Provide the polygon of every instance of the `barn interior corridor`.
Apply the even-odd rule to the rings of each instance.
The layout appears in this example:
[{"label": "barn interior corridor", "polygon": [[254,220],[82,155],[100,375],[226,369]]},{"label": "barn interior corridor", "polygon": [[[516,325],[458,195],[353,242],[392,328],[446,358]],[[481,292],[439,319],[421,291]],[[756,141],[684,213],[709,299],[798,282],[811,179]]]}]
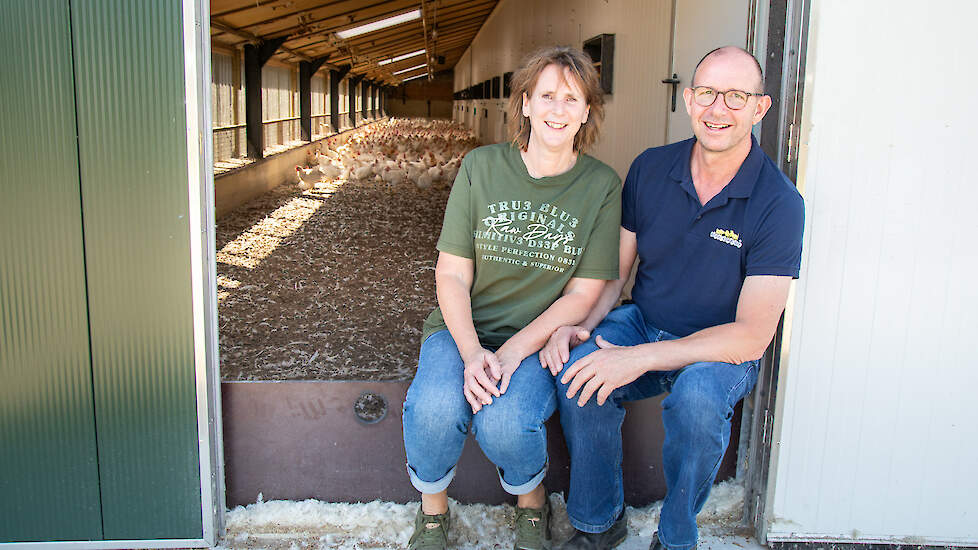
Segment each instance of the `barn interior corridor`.
[{"label": "barn interior corridor", "polygon": [[[363,130],[352,130],[353,136],[320,163],[310,154],[307,171],[315,170],[318,181],[288,181],[251,200],[217,220],[217,252],[222,378],[226,380],[405,380],[413,375],[423,319],[435,306],[434,275],[435,246],[450,187],[461,156],[476,144],[468,131],[451,122],[420,119],[380,120]],[[317,150],[331,146],[326,141]]]}]

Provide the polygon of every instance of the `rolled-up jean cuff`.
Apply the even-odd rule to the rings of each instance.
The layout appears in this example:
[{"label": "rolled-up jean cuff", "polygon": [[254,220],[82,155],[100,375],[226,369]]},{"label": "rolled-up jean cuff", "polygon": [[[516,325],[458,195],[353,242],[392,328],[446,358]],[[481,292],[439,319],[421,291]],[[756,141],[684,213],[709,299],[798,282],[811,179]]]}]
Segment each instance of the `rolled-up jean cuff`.
[{"label": "rolled-up jean cuff", "polygon": [[447,489],[455,475],[457,466],[453,466],[451,470],[441,479],[433,482],[427,482],[419,478],[416,473],[410,465],[406,463],[406,468],[412,485],[420,492],[424,494],[437,494]]},{"label": "rolled-up jean cuff", "polygon": [[504,490],[508,493],[517,496],[527,494],[534,490],[543,480],[548,469],[549,461],[547,461],[541,470],[528,481],[520,485],[516,486],[508,484],[503,478],[503,474],[499,467],[496,467],[500,482]]}]

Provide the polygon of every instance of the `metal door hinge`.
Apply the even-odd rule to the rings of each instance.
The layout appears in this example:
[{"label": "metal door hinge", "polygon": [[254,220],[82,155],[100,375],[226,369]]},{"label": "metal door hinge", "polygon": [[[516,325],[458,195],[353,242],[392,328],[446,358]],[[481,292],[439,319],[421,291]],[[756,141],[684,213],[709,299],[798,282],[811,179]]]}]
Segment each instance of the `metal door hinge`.
[{"label": "metal door hinge", "polygon": [[790,164],[794,159],[793,155],[794,151],[794,140],[795,124],[791,123],[789,126],[787,147],[786,162]]}]

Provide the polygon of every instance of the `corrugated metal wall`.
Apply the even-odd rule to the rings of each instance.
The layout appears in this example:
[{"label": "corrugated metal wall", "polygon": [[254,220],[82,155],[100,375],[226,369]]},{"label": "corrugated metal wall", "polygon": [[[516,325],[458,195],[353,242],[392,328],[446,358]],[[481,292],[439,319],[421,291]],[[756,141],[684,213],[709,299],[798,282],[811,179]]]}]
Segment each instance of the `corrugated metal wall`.
[{"label": "corrugated metal wall", "polygon": [[90,358],[76,131],[68,4],[64,1],[11,0],[4,3],[0,20],[0,43],[5,54],[0,57],[0,114],[4,129],[0,134],[0,315],[0,455],[0,541],[101,539],[98,471]]},{"label": "corrugated metal wall", "polygon": [[972,109],[978,76],[973,70],[974,22],[978,17],[978,5],[968,2],[937,2],[924,7],[914,4],[875,5],[830,0],[812,3],[799,183],[806,200],[807,222],[803,271],[791,313],[790,348],[785,350],[778,393],[779,411],[769,487],[768,540],[827,539],[905,544],[978,544],[978,478],[973,470],[978,459],[978,416],[974,407],[978,376],[974,331],[978,324],[978,245],[978,220],[973,211],[978,198],[973,162],[976,143]]},{"label": "corrugated metal wall", "polygon": [[4,83],[0,90],[5,131],[0,136],[2,166],[0,300],[3,328],[0,344],[0,423],[0,494],[0,541],[61,540],[201,539],[203,534],[191,284],[182,4],[179,0],[151,2],[72,0],[14,0],[0,3]]},{"label": "corrugated metal wall", "polygon": [[[553,44],[571,45],[580,48],[585,40],[603,33],[615,34],[614,81],[612,95],[606,97],[605,123],[601,141],[590,153],[610,165],[624,178],[631,161],[646,148],[663,144],[669,88],[659,82],[669,71],[669,52],[672,4],[670,0],[603,0],[535,1],[501,0],[455,68],[455,89],[460,90],[517,68],[523,56],[540,47]],[[463,115],[466,125],[477,129],[492,142],[505,139],[503,116],[506,100],[458,101],[468,110]],[[477,121],[472,118],[473,106],[479,109]],[[483,109],[488,111],[488,118],[483,117]]]},{"label": "corrugated metal wall", "polygon": [[71,5],[86,258],[104,531],[107,539],[168,538],[200,538],[202,534],[193,347],[186,154],[182,15],[180,1],[134,3],[124,0],[72,1]]}]

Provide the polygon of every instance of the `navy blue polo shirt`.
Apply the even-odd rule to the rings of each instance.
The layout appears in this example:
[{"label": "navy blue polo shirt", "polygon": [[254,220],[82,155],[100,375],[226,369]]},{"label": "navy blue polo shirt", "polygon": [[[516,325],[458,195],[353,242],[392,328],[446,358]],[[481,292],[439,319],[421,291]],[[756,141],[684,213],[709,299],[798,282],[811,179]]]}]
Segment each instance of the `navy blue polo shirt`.
[{"label": "navy blue polo shirt", "polygon": [[755,275],[799,276],[804,222],[804,206],[802,198],[793,185],[767,156],[752,136],[752,148],[736,176],[705,205],[701,205],[694,188],[690,168],[690,158],[695,138],[645,151],[631,164],[622,192],[622,227],[637,234],[639,262],[632,298],[650,325],[681,337],[705,328],[734,321],[741,288],[745,277]]}]

